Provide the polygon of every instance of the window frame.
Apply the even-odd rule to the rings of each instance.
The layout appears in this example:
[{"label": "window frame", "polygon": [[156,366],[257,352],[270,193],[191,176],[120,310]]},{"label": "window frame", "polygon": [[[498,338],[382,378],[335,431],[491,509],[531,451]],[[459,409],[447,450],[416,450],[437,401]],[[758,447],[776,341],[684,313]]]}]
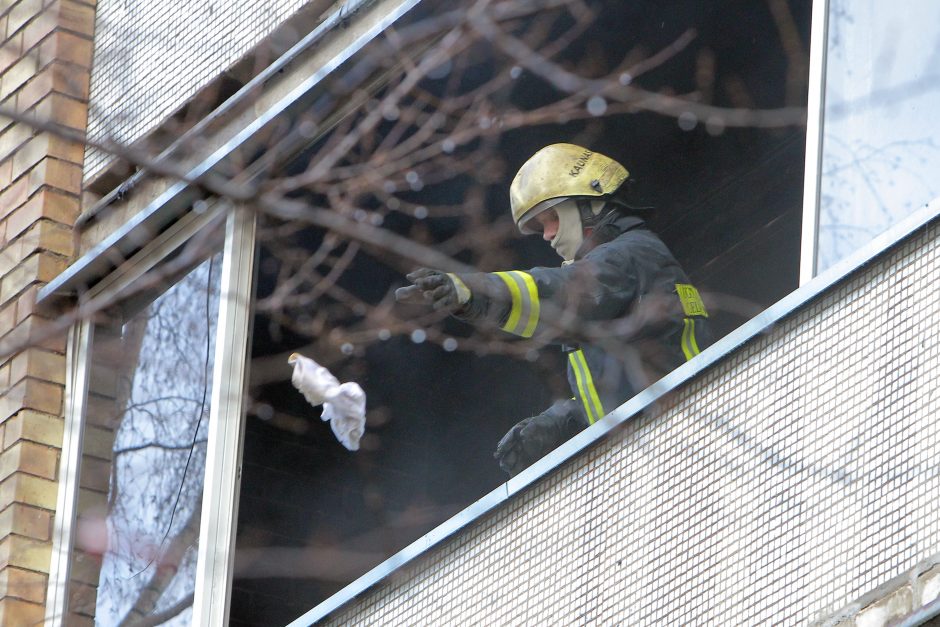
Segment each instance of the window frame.
[{"label": "window frame", "polygon": [[[228,617],[228,600],[230,596],[245,408],[243,391],[247,368],[247,355],[254,282],[255,243],[255,214],[246,208],[235,208],[226,202],[214,201],[202,213],[188,212],[130,259],[100,280],[88,293],[84,303],[106,302],[117,297],[137,280],[156,269],[191,239],[224,222],[224,236],[221,240],[222,271],[209,423],[193,612],[194,624],[226,624]],[[75,539],[88,384],[90,376],[94,321],[85,317],[73,325],[69,333],[67,347],[66,395],[64,406],[63,442],[58,477],[59,486],[52,537],[52,549],[45,618],[46,624],[64,624],[69,613],[68,591],[70,586],[72,551]]]},{"label": "window frame", "polygon": [[813,0],[811,23],[810,62],[809,66],[806,134],[802,228],[800,251],[800,262],[799,285],[803,286],[817,276],[817,261],[824,117],[829,15],[829,0]]}]

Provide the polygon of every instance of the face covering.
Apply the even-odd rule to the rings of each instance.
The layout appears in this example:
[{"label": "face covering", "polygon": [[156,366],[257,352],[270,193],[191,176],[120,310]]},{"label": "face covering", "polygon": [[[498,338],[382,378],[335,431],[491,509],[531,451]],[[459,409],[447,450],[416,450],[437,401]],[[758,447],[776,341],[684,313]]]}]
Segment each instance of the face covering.
[{"label": "face covering", "polygon": [[[559,218],[559,227],[555,236],[551,241],[551,247],[567,262],[573,261],[577,251],[581,246],[584,239],[584,228],[581,221],[580,212],[574,199],[567,199],[553,207]],[[592,201],[591,207],[596,216],[603,208],[605,203],[601,201]]]},{"label": "face covering", "polygon": [[566,261],[572,261],[583,240],[583,230],[577,205],[575,199],[568,199],[552,207],[559,217],[559,225],[557,233],[551,241],[551,247]]}]

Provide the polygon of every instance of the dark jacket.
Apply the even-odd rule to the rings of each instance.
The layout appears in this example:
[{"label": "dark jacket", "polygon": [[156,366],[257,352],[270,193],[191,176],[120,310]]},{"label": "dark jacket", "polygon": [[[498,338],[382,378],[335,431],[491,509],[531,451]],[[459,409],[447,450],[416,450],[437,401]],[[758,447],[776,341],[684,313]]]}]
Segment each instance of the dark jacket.
[{"label": "dark jacket", "polygon": [[492,323],[512,334],[560,343],[568,358],[568,379],[575,398],[556,403],[545,412],[566,416],[571,435],[599,419],[656,380],[695,355],[710,342],[707,314],[697,291],[664,243],[637,217],[614,212],[604,217],[579,249],[574,261],[557,268],[536,267],[526,271],[458,274],[473,294],[470,303],[457,317],[476,323]]}]

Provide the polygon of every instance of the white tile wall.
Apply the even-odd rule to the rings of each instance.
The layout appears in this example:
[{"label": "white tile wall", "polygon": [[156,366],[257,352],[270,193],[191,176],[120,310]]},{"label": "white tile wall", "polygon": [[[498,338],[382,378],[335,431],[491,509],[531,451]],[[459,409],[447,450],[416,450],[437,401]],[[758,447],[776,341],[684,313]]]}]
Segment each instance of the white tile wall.
[{"label": "white tile wall", "polygon": [[929,228],[750,343],[676,393],[659,415],[641,417],[327,618],[324,623],[340,625],[679,624],[802,624],[832,613],[940,550],[940,316],[937,306],[940,266],[937,226]]},{"label": "white tile wall", "polygon": [[[145,136],[212,80],[233,64],[309,0],[269,0],[262,2],[245,2],[231,0],[99,0],[97,4],[95,47],[90,96],[88,138],[94,141],[105,140],[129,144]],[[88,147],[85,161],[85,179],[90,179],[102,170],[110,159],[107,153]]]}]

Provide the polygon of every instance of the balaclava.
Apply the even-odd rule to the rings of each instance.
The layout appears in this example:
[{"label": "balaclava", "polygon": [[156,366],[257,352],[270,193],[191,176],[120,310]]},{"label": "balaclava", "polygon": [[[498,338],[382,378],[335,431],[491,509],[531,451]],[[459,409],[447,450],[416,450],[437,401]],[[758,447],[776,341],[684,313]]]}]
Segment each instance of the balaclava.
[{"label": "balaclava", "polygon": [[[551,247],[567,262],[573,261],[576,253],[583,243],[584,235],[584,228],[576,198],[568,198],[552,207],[556,212],[559,218],[559,228],[555,236],[551,241]],[[605,205],[605,201],[593,200],[591,204],[591,210],[595,216],[602,211]]]}]

